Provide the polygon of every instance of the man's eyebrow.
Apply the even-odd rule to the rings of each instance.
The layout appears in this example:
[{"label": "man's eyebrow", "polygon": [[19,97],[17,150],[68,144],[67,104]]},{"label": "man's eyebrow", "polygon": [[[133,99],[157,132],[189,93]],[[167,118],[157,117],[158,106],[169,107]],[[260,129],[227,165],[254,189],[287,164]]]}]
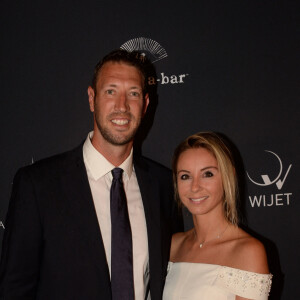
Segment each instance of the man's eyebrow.
[{"label": "man's eyebrow", "polygon": [[[105,87],[117,87],[120,85],[113,83],[108,83],[103,85]],[[128,88],[131,89],[138,89],[142,90],[142,87],[138,86],[132,86]]]},{"label": "man's eyebrow", "polygon": [[133,86],[129,88],[132,89],[138,89],[142,90],[142,87],[137,86]]},{"label": "man's eyebrow", "polygon": [[117,87],[117,84],[112,83],[108,83],[103,85],[106,86]]}]

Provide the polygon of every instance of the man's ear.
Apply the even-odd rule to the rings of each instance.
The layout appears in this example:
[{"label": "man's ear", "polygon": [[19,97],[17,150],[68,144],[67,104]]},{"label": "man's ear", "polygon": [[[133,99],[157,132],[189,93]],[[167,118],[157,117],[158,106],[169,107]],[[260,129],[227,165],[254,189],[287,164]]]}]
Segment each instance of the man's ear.
[{"label": "man's ear", "polygon": [[91,113],[92,112],[94,112],[94,105],[95,97],[95,93],[92,87],[90,86],[89,86],[87,91],[88,95],[89,105]]},{"label": "man's ear", "polygon": [[147,93],[144,97],[144,104],[142,116],[143,118],[146,113],[147,109],[147,108],[149,104],[149,94]]}]

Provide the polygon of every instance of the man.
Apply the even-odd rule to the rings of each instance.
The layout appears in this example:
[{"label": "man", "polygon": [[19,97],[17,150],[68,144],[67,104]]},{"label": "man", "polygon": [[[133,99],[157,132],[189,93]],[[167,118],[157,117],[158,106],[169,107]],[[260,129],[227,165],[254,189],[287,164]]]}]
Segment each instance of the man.
[{"label": "man", "polygon": [[[88,89],[89,104],[94,116],[94,131],[90,133],[83,145],[71,151],[41,161],[19,170],[14,180],[12,195],[6,220],[0,271],[0,299],[90,299],[111,299],[115,292],[111,284],[112,264],[116,257],[111,254],[116,238],[112,236],[112,229],[120,218],[111,216],[112,175],[115,167],[123,170],[122,178],[126,195],[130,225],[132,243],[128,243],[132,249],[132,260],[134,295],[132,299],[147,299],[150,293],[151,299],[161,299],[169,253],[170,241],[172,233],[181,229],[182,224],[173,197],[171,174],[169,170],[145,158],[135,156],[132,149],[134,136],[147,109],[149,102],[146,86],[146,76],[143,65],[136,53],[129,53],[123,50],[117,50],[107,55],[96,67],[92,84]],[[132,297],[120,295],[118,299],[128,299]]]}]

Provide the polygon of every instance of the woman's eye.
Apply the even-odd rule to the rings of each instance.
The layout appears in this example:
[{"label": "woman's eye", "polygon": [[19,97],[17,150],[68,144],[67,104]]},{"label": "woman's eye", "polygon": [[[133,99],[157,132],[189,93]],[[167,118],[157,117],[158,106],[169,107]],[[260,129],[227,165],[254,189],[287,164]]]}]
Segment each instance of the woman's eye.
[{"label": "woman's eye", "polygon": [[208,171],[204,173],[204,177],[211,177],[215,175],[212,173],[212,172]]},{"label": "woman's eye", "polygon": [[185,180],[189,179],[189,175],[185,174],[181,175],[180,178],[181,180]]}]

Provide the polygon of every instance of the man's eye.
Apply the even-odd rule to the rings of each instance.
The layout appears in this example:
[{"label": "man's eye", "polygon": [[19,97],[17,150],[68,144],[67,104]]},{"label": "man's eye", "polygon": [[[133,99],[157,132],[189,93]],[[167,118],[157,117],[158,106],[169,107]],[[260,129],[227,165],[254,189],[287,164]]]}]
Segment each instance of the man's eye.
[{"label": "man's eye", "polygon": [[110,89],[111,90],[107,90],[106,93],[106,94],[110,95],[113,95],[114,94],[114,90]]},{"label": "man's eye", "polygon": [[214,175],[212,172],[208,171],[204,173],[204,177],[213,177]]},{"label": "man's eye", "polygon": [[189,179],[189,175],[185,174],[181,175],[180,178],[181,180],[185,180]]},{"label": "man's eye", "polygon": [[131,95],[135,97],[139,97],[140,95],[140,93],[135,91],[133,91],[132,90]]}]

